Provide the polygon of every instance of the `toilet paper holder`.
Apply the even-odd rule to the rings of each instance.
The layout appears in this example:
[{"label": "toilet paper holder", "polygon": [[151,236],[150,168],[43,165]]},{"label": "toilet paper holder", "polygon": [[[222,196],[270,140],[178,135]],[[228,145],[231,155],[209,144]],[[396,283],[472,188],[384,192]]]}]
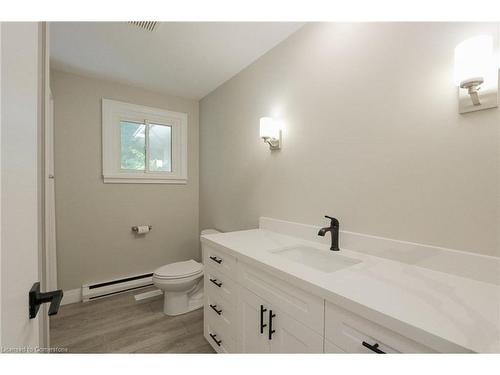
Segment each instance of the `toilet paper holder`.
[{"label": "toilet paper holder", "polygon": [[[137,226],[132,226],[131,229],[133,232],[137,232],[139,231],[139,227]],[[152,225],[148,225],[150,232],[152,229]]]}]

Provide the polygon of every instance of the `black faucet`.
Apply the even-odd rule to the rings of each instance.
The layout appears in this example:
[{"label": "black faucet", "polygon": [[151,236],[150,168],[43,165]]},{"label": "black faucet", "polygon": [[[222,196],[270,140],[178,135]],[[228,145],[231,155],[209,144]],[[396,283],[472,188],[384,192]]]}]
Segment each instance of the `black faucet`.
[{"label": "black faucet", "polygon": [[324,217],[327,218],[331,220],[330,225],[329,227],[325,227],[320,229],[318,233],[319,236],[325,236],[326,232],[331,232],[331,245],[330,250],[334,251],[338,251],[340,250],[338,245],[339,235],[339,222],[336,218],[328,216]]}]

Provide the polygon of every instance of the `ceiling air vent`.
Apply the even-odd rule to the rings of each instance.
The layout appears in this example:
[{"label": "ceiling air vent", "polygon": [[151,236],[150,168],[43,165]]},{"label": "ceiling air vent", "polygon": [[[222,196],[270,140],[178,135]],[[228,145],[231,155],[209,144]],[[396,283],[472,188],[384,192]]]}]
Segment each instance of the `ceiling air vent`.
[{"label": "ceiling air vent", "polygon": [[154,30],[157,25],[158,22],[150,21],[129,21],[129,23],[138,27],[145,30],[150,31],[150,32]]}]

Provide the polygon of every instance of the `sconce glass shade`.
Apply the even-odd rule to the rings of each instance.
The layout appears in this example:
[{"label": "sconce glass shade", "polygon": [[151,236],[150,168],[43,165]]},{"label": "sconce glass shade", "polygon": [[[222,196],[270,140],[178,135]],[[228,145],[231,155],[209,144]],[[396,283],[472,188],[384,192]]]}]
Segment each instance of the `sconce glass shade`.
[{"label": "sconce glass shade", "polygon": [[483,35],[467,39],[455,47],[454,83],[460,87],[465,81],[483,81],[490,73],[493,66],[493,38],[488,35]]},{"label": "sconce glass shade", "polygon": [[264,117],[260,118],[260,137],[262,138],[279,139],[280,137],[280,132],[281,128],[278,122],[273,119],[274,118],[268,117]]}]

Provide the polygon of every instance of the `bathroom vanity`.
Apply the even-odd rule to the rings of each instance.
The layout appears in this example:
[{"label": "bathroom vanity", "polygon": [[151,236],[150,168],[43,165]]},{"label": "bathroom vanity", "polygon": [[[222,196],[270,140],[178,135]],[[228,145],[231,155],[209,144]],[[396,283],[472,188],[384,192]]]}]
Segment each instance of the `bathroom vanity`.
[{"label": "bathroom vanity", "polygon": [[259,229],[202,236],[205,293],[204,310],[204,336],[218,353],[426,353],[500,352],[499,303],[500,290],[496,272],[500,265],[497,258],[471,255],[466,253],[345,232],[340,233],[340,252],[330,252],[325,239],[316,239],[317,227],[262,218]]}]

